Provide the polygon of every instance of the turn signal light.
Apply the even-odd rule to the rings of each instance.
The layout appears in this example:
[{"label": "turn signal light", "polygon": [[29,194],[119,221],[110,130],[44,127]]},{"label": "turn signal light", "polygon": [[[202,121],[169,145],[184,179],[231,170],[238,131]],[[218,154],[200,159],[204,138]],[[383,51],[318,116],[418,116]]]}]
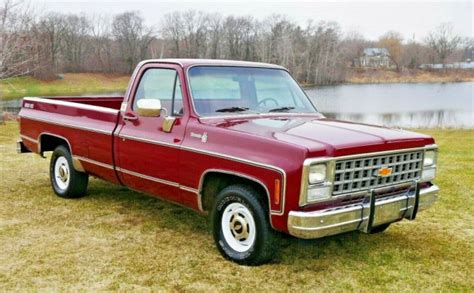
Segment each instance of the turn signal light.
[{"label": "turn signal light", "polygon": [[275,205],[279,205],[280,204],[281,190],[281,183],[279,179],[277,179],[275,180],[274,197],[274,203]]}]

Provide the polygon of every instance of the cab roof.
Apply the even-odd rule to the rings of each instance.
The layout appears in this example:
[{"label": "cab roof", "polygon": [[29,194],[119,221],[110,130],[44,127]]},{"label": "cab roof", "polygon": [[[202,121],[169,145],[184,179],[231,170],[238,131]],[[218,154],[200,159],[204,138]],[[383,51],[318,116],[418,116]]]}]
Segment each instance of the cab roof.
[{"label": "cab roof", "polygon": [[271,68],[278,69],[282,69],[287,70],[283,67],[278,65],[273,64],[256,62],[242,61],[231,60],[215,59],[189,59],[173,58],[168,59],[151,59],[142,61],[139,65],[143,65],[149,63],[170,63],[179,65],[184,68],[192,66],[202,65],[209,66],[231,66],[252,67]]}]

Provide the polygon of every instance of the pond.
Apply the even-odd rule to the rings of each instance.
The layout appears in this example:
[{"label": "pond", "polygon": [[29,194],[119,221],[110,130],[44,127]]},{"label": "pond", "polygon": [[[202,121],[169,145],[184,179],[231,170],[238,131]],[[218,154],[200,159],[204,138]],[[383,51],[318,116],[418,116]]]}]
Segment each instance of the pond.
[{"label": "pond", "polygon": [[[467,128],[474,128],[474,82],[454,83],[386,84],[343,85],[307,88],[305,90],[318,109],[330,118],[395,127],[414,128],[434,128],[438,127]],[[20,99],[10,101],[0,102],[0,110],[16,113],[19,109]],[[110,95],[121,95],[121,93],[113,93]]]},{"label": "pond", "polygon": [[415,128],[419,127],[426,128],[442,127],[465,128],[474,128],[474,113],[473,96],[474,82],[463,82],[460,83],[383,84],[341,85],[324,87],[306,88],[307,94],[313,101],[319,111],[325,113],[327,117],[343,120],[396,127]]}]

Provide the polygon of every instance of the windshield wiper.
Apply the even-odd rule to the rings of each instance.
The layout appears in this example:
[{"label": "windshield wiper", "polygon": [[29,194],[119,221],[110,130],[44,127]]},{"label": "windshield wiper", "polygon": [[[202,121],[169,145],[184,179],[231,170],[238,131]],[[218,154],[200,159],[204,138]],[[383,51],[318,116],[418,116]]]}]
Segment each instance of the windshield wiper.
[{"label": "windshield wiper", "polygon": [[281,107],[268,110],[268,112],[284,112],[295,109],[295,107],[285,106],[286,107]]},{"label": "windshield wiper", "polygon": [[215,112],[242,112],[247,111],[250,109],[247,107],[242,107],[235,106],[231,107],[223,108],[215,110]]}]

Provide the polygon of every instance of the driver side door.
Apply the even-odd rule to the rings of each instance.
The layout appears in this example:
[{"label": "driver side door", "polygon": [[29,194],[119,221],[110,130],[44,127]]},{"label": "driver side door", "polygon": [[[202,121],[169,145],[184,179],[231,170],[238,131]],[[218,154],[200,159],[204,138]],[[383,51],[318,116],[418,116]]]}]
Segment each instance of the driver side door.
[{"label": "driver side door", "polygon": [[[181,87],[183,75],[179,66],[160,64],[152,64],[143,68],[137,75],[138,83],[135,84],[130,93],[132,95],[122,116],[123,121],[116,140],[117,152],[117,171],[122,182],[130,188],[141,191],[176,202],[180,202],[178,163],[180,147],[184,136],[187,117],[187,112],[184,108],[183,101],[183,91]],[[140,116],[137,110],[139,99],[158,99],[161,103],[163,109],[159,117],[150,117]],[[165,119],[174,119],[174,124],[169,132],[164,127]]]}]

